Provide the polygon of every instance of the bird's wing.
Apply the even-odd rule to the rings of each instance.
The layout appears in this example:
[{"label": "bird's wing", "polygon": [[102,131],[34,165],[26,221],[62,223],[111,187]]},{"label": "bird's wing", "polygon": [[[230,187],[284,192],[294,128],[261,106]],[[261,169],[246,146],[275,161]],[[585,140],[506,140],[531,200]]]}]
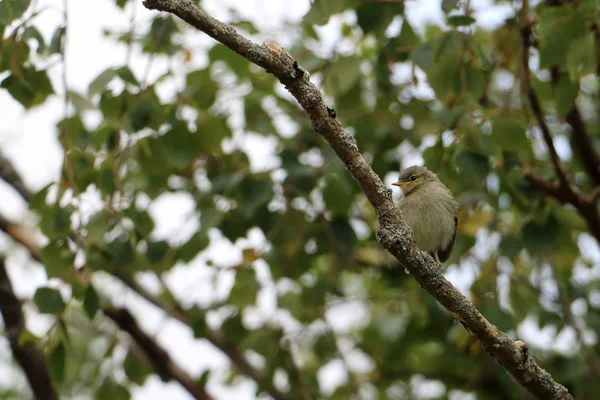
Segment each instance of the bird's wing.
[{"label": "bird's wing", "polygon": [[453,250],[456,239],[457,231],[457,225],[458,221],[456,215],[454,218],[454,230],[453,235],[451,239],[446,248],[438,251],[438,257],[440,262],[442,263],[448,260]]}]

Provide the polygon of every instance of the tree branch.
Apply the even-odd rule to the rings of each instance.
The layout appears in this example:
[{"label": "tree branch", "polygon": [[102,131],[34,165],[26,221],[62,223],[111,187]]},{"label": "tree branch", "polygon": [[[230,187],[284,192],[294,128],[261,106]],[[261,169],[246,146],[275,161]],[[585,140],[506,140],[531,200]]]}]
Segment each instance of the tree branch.
[{"label": "tree branch", "polygon": [[[267,393],[276,400],[292,400],[292,397],[283,393],[278,389],[259,371],[252,366],[247,360],[243,353],[237,348],[235,344],[229,341],[221,335],[208,327],[205,327],[205,338],[213,345],[223,352],[240,371],[243,374],[255,381]],[[158,299],[141,286],[134,281],[120,274],[114,274],[132,290],[146,300],[172,317],[191,328],[193,324],[193,320],[180,305],[167,303]]]},{"label": "tree branch", "polygon": [[308,74],[302,70],[289,54],[276,44],[258,45],[238,34],[234,28],[211,17],[196,6],[193,0],[145,0],[144,5],[148,8],[172,13],[215,39],[250,61],[274,74],[310,116],[314,130],[326,140],[358,183],[377,213],[380,227],[377,237],[379,241],[411,274],[424,288],[455,316],[482,345],[517,381],[538,398],[549,399],[573,399],[566,388],[554,381],[551,376],[538,365],[528,351],[527,345],[520,341],[514,342],[487,320],[466,297],[445,279],[437,263],[427,254],[418,250],[414,244],[411,232],[400,210],[393,202],[390,189],[386,187],[358,150],[355,139],[342,127],[333,110],[327,107],[319,90],[310,82]]},{"label": "tree branch", "polygon": [[582,161],[590,176],[595,182],[597,186],[600,186],[600,158],[590,137],[576,104],[574,104],[573,107],[566,117],[566,121],[571,127],[572,132],[573,144],[577,147],[578,153],[581,157]]},{"label": "tree branch", "polygon": [[14,293],[11,283],[6,270],[4,257],[0,255],[0,312],[3,318],[6,333],[14,356],[16,360],[20,365],[24,372],[35,397],[38,400],[58,400],[59,397],[53,383],[43,354],[31,340],[24,339],[25,321],[21,307],[21,303]]},{"label": "tree branch", "polygon": [[121,330],[127,332],[144,352],[148,360],[158,372],[162,376],[179,382],[195,399],[202,400],[213,400],[214,398],[198,385],[196,381],[184,370],[172,360],[168,352],[162,348],[159,344],[141,329],[129,311],[123,308],[109,307],[103,307],[103,313],[113,320]]},{"label": "tree branch", "polygon": [[5,181],[15,189],[21,196],[24,200],[28,201],[32,198],[32,193],[26,186],[20,175],[16,171],[11,161],[0,151],[0,178]]},{"label": "tree branch", "polygon": [[522,75],[521,79],[523,85],[523,89],[526,93],[533,113],[541,130],[553,167],[561,185],[570,187],[567,176],[561,164],[560,158],[555,148],[549,128],[544,118],[544,114],[541,108],[540,102],[531,83],[529,63],[529,51],[531,44],[531,23],[528,16],[528,0],[523,0],[523,5],[520,14],[521,37],[522,41],[521,51]]},{"label": "tree branch", "polygon": [[18,243],[25,247],[36,261],[40,261],[40,247],[32,231],[23,224],[15,223],[12,222],[0,215],[0,231],[4,232]]},{"label": "tree branch", "polygon": [[[531,83],[529,63],[529,52],[532,26],[528,16],[528,0],[524,0],[520,14],[520,24],[522,44],[521,48],[522,78],[523,89],[526,93],[533,113],[542,132],[544,140],[547,146],[553,168],[558,178],[558,185],[546,181],[526,171],[524,175],[533,185],[565,204],[572,204],[579,212],[586,221],[592,234],[600,245],[600,215],[592,197],[586,197],[575,187],[569,182],[554,145],[553,140],[538,98]],[[579,135],[577,140],[585,140],[580,136],[585,134],[585,127],[575,106],[567,117],[569,119],[575,136]],[[590,150],[594,150],[590,142]]]}]

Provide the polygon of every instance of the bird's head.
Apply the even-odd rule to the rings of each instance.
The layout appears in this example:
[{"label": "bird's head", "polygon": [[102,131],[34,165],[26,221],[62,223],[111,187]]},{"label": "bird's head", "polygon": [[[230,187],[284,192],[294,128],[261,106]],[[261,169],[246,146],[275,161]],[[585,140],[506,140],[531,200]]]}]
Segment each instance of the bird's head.
[{"label": "bird's head", "polygon": [[405,196],[407,196],[416,191],[428,182],[431,182],[437,180],[437,175],[422,166],[411,166],[401,172],[397,182],[391,184],[401,188]]}]

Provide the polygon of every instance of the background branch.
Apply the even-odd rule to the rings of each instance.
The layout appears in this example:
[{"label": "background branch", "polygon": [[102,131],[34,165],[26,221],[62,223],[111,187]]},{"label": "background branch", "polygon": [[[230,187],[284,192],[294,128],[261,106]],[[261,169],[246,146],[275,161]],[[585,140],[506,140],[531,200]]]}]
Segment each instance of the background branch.
[{"label": "background branch", "polygon": [[128,333],[136,343],[144,352],[148,360],[158,372],[162,376],[172,379],[180,383],[195,399],[202,400],[213,400],[213,397],[197,384],[197,382],[184,370],[172,360],[168,352],[162,348],[159,344],[141,329],[129,311],[122,308],[110,307],[106,307],[102,309],[105,315],[114,321],[120,329]]},{"label": "background branch", "polygon": [[[522,79],[523,89],[526,93],[533,113],[539,126],[546,144],[552,165],[559,181],[557,185],[546,181],[528,172],[523,175],[536,187],[555,198],[564,204],[571,204],[578,210],[587,223],[591,233],[600,245],[600,215],[593,199],[585,196],[575,187],[569,181],[553,142],[549,127],[544,118],[539,99],[531,83],[531,72],[529,66],[529,51],[532,32],[528,14],[528,0],[524,0],[520,15],[520,19],[522,46],[521,45]],[[575,107],[569,114],[572,124],[574,135],[580,135],[579,140],[586,140],[581,137],[586,131]],[[594,151],[592,146],[589,151]]]},{"label": "background branch", "polygon": [[488,321],[482,315],[469,300],[445,279],[438,266],[431,257],[416,248],[402,214],[392,201],[391,193],[360,153],[355,140],[342,126],[332,110],[327,107],[318,88],[311,83],[308,76],[285,50],[273,43],[258,45],[238,34],[234,28],[211,17],[197,7],[193,0],[147,0],[143,3],[147,8],[170,12],[212,37],[247,59],[274,74],[310,116],[314,130],[326,140],[358,183],[377,213],[380,227],[377,237],[379,241],[411,274],[421,285],[455,316],[497,361],[501,364],[528,390],[538,398],[551,399],[572,399],[567,389],[553,380],[551,376],[538,365],[528,351],[527,345],[521,341],[514,342]]},{"label": "background branch", "polygon": [[11,161],[0,151],[0,178],[7,182],[10,185],[19,193],[21,197],[27,201],[31,200],[32,193],[26,186],[20,175],[18,174]]},{"label": "background branch", "polygon": [[0,313],[2,314],[5,329],[14,357],[23,370],[36,400],[57,400],[59,397],[49,372],[44,355],[31,340],[25,339],[23,335],[25,331],[25,321],[21,306],[21,303],[14,293],[11,283],[6,270],[4,257],[0,255]]}]

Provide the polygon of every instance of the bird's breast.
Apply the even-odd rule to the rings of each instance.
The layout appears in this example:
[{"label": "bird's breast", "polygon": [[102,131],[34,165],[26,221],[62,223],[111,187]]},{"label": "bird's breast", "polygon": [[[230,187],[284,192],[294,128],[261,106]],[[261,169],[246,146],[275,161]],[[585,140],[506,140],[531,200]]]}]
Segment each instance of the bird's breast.
[{"label": "bird's breast", "polygon": [[400,203],[400,207],[404,214],[406,221],[413,231],[413,238],[420,249],[424,251],[429,252],[446,248],[449,243],[452,239],[454,232],[454,218],[456,214],[456,204],[453,198],[448,195],[444,197],[436,196],[435,199],[430,196],[418,196],[410,195],[403,198]]}]

